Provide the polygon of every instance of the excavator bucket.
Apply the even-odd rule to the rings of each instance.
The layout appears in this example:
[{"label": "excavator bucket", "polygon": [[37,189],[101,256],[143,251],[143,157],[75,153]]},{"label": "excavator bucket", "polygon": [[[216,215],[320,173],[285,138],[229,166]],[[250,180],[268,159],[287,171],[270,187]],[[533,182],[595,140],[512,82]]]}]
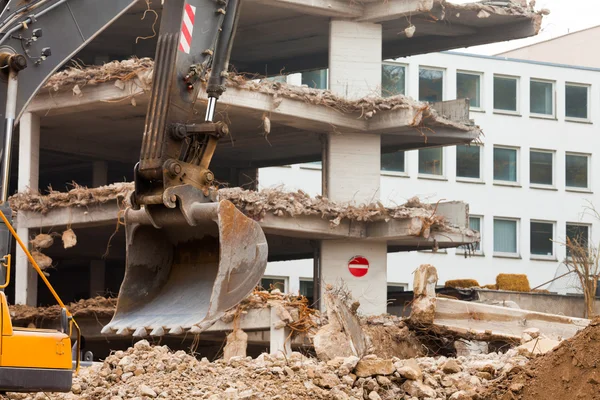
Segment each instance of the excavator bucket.
[{"label": "excavator bucket", "polygon": [[231,202],[223,200],[219,202],[191,202],[185,207],[171,209],[163,206],[150,206],[140,210],[129,209],[126,215],[127,261],[124,279],[119,293],[116,311],[110,323],[104,327],[103,333],[132,334],[139,337],[147,336],[178,335],[188,332],[199,333],[210,327],[228,310],[234,307],[250,294],[263,275],[267,264],[267,241],[258,223],[242,214]]}]

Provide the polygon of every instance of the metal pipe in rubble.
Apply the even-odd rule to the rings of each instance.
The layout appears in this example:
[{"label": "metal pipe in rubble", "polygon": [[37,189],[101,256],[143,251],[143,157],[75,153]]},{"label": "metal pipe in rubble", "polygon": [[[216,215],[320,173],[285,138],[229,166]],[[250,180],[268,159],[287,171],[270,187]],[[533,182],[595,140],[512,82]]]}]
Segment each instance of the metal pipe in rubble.
[{"label": "metal pipe in rubble", "polygon": [[16,115],[17,89],[18,89],[18,72],[16,69],[9,66],[9,71],[5,118],[6,128],[5,132],[4,148],[2,156],[2,184],[1,203],[5,203],[8,199],[11,151],[13,131]]}]

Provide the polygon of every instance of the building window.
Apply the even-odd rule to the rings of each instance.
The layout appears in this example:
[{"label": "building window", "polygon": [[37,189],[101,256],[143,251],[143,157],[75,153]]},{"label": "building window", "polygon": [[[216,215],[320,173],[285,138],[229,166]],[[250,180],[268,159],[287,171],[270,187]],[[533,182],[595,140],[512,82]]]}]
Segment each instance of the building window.
[{"label": "building window", "polygon": [[385,97],[399,95],[404,95],[406,90],[406,66],[387,64],[382,64],[382,96]]},{"label": "building window", "polygon": [[496,181],[517,182],[517,149],[501,148],[494,148],[494,180]]},{"label": "building window", "polygon": [[308,71],[302,73],[302,84],[307,86],[311,88],[320,89],[327,89],[328,85],[328,69],[321,69],[319,70]]},{"label": "building window", "polygon": [[[482,254],[481,250],[482,248],[481,243],[483,239],[482,236],[482,216],[475,216],[469,215],[469,227],[471,230],[479,232],[480,236],[480,242],[476,243],[474,250],[477,254]],[[469,246],[462,246],[458,249],[463,250],[458,253],[463,254],[465,250],[469,250]]]},{"label": "building window", "polygon": [[283,293],[285,293],[286,285],[286,279],[284,278],[270,277],[263,277],[261,280],[260,285],[264,290],[268,290],[268,291],[276,289],[278,289]]},{"label": "building window", "polygon": [[480,169],[481,163],[481,150],[480,146],[474,145],[456,145],[456,173],[457,177],[464,178],[480,179],[481,177]]},{"label": "building window", "polygon": [[553,256],[553,238],[554,224],[547,222],[537,222],[531,221],[530,226],[530,251],[531,255],[544,256]]},{"label": "building window", "polygon": [[[569,241],[574,245],[578,247],[583,247],[587,249],[589,246],[589,226],[585,225],[577,224],[566,224],[566,235]],[[567,248],[567,256],[570,257],[571,253],[568,245]]]},{"label": "building window", "polygon": [[509,219],[500,219],[494,218],[494,253],[505,254],[511,254],[515,255],[518,254],[517,221]]},{"label": "building window", "polygon": [[540,81],[530,80],[530,113],[547,116],[554,116],[554,83],[545,81]]},{"label": "building window", "polygon": [[470,101],[470,107],[477,109],[481,108],[481,74],[474,73],[458,72],[457,75],[457,98],[460,99],[468,98]]},{"label": "building window", "polygon": [[554,174],[553,163],[554,153],[552,152],[530,150],[530,184],[546,185],[550,186],[554,185]]},{"label": "building window", "polygon": [[407,284],[398,284],[388,283],[387,288],[387,313],[393,315],[401,316],[402,312],[406,309],[405,304],[411,301],[410,294],[404,294],[407,290]]},{"label": "building window", "polygon": [[311,306],[315,304],[314,299],[314,281],[311,279],[300,279],[299,285],[300,285],[299,291],[300,293],[299,294],[307,298],[309,306]]},{"label": "building window", "polygon": [[405,173],[405,151],[396,151],[398,152],[386,153],[381,153],[381,170],[384,171],[398,172]]},{"label": "building window", "polygon": [[494,110],[517,112],[518,110],[518,79],[514,77],[508,77],[494,76]]},{"label": "building window", "polygon": [[566,84],[565,91],[565,114],[567,118],[586,120],[590,117],[588,115],[589,107],[589,86],[587,85]]},{"label": "building window", "polygon": [[589,162],[589,155],[573,154],[566,153],[566,185],[568,188],[589,189],[589,176],[588,172]]},{"label": "building window", "polygon": [[443,147],[438,147],[436,148],[425,148],[419,149],[419,174],[436,175],[443,176]]},{"label": "building window", "polygon": [[443,101],[444,72],[443,70],[424,68],[419,68],[419,101],[436,102]]}]

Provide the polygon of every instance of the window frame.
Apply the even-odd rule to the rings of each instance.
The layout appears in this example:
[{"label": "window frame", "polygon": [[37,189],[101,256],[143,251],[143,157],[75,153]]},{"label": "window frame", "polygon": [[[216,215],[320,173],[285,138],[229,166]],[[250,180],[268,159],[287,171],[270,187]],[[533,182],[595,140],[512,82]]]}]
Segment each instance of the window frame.
[{"label": "window frame", "polygon": [[[440,180],[447,180],[446,173],[446,161],[445,146],[433,146],[431,147],[425,147],[416,149],[417,155],[417,178]],[[420,150],[432,149],[437,148],[441,149],[441,161],[440,165],[442,170],[440,175],[436,174],[421,173],[419,168],[420,158]],[[406,163],[406,157],[405,160]]]},{"label": "window frame", "polygon": [[[529,97],[530,97],[529,112],[530,117],[546,119],[556,119],[556,109],[557,109],[556,105],[557,101],[556,88],[556,81],[545,79],[534,78],[530,78]],[[544,83],[548,83],[552,85],[551,95],[552,99],[552,114],[543,114],[535,113],[531,111],[531,83],[533,82]]]},{"label": "window frame", "polygon": [[469,104],[470,111],[485,112],[484,95],[484,72],[470,71],[457,69],[456,71],[457,99],[458,97],[458,74],[473,75],[478,76],[480,80],[479,81],[479,87],[480,107],[473,107]]},{"label": "window frame", "polygon": [[[484,242],[483,238],[484,224],[484,216],[480,214],[469,214],[467,218],[478,218],[480,222],[480,231],[479,229],[480,236],[479,249],[475,250],[469,254],[476,256],[485,256],[484,251]],[[466,253],[466,249],[461,246],[456,248],[456,255],[460,255],[462,256]],[[471,221],[468,220],[469,226]]]},{"label": "window frame", "polygon": [[[506,258],[521,258],[521,249],[520,242],[521,238],[520,229],[520,218],[503,217],[493,216],[493,225],[498,220],[508,221],[512,221],[516,222],[515,226],[516,242],[516,252],[514,253],[500,252],[495,250],[493,242],[492,243],[493,257]],[[493,237],[493,241],[496,239]]]},{"label": "window frame", "polygon": [[[264,279],[279,280],[283,280],[284,284],[284,291],[281,292],[284,293],[288,293],[289,289],[289,277],[287,276],[264,275],[261,278],[260,284],[262,288],[262,281]],[[265,290],[269,290],[269,288],[263,288]]]},{"label": "window frame", "polygon": [[[384,65],[399,66],[404,68],[405,72],[404,92],[404,96],[409,96],[409,64],[392,61],[383,61],[382,64],[382,72],[383,70]],[[382,80],[381,89],[381,97],[386,97],[383,92],[383,82]]]},{"label": "window frame", "polygon": [[[520,187],[521,185],[520,172],[521,174],[520,157],[520,147],[507,146],[501,145],[494,145],[492,151],[492,179],[494,185],[509,186]],[[494,151],[496,148],[501,149],[516,150],[516,180],[514,181],[497,180],[494,175],[495,158]]]},{"label": "window frame", "polygon": [[[493,74],[493,78],[497,78],[512,79],[516,81],[516,110],[512,111],[513,110],[508,110],[496,109],[493,98],[492,96],[492,108],[494,113],[499,114],[503,114],[517,116],[521,116],[521,100],[520,89],[521,87],[520,76],[509,75],[501,74]],[[494,80],[492,80],[493,85],[492,89],[494,94],[496,89]]]},{"label": "window frame", "polygon": [[[409,177],[409,174],[407,168],[408,162],[407,164],[407,159],[409,150],[399,150],[396,152],[403,151],[404,153],[404,170],[403,172],[397,171],[385,170],[381,169],[381,160],[380,163],[380,175],[383,176],[404,177]],[[381,153],[380,156],[381,157],[387,153]]]},{"label": "window frame", "polygon": [[324,71],[325,73],[325,88],[316,88],[314,89],[321,90],[329,90],[329,68],[321,68],[317,69],[300,72],[301,76],[300,81],[301,79],[301,86],[305,85],[309,87],[311,87],[309,85],[302,83],[303,77],[302,75],[306,72],[306,73],[311,72],[317,72]]},{"label": "window frame", "polygon": [[[543,220],[535,219],[531,219],[529,229],[530,243],[530,247],[529,251],[531,260],[557,261],[556,243],[555,241],[557,230],[557,225],[556,221]],[[548,224],[552,225],[552,255],[539,255],[531,253],[531,223],[539,223]]]},{"label": "window frame", "polygon": [[[479,171],[480,177],[478,178],[463,177],[458,175],[458,153],[459,152],[455,151],[456,155],[455,160],[455,178],[457,182],[476,183],[484,183],[484,153],[485,155],[484,148],[484,144],[474,144],[474,143],[469,146],[474,146],[479,148]],[[454,146],[457,150],[458,145]]]},{"label": "window frame", "polygon": [[[592,103],[591,90],[592,85],[583,83],[570,82],[566,81],[564,87],[564,93],[565,95],[564,102],[565,100],[564,107],[565,105],[564,114],[565,121],[572,122],[591,123],[591,110],[592,112],[591,103]],[[587,118],[583,118],[573,117],[567,116],[566,111],[567,113],[566,106],[566,90],[567,86],[581,87],[585,87],[587,90]]]},{"label": "window frame", "polygon": [[430,102],[426,100],[420,100],[420,87],[421,89],[420,80],[420,70],[423,69],[442,72],[442,86],[441,101],[446,101],[447,91],[446,87],[447,83],[447,69],[445,68],[432,66],[422,65],[418,65],[418,76],[417,74],[418,79],[417,95],[417,100],[423,102],[434,103],[436,102]]},{"label": "window frame", "polygon": [[[567,222],[569,221],[565,222],[565,244],[566,242],[568,227],[569,225],[574,226],[586,227],[587,229],[588,243],[588,252],[591,248],[590,243],[592,243],[592,224],[579,222]],[[565,245],[565,257],[570,260],[570,255],[568,254],[568,250]]]},{"label": "window frame", "polygon": [[[564,182],[566,191],[590,193],[592,190],[591,186],[592,180],[591,173],[592,175],[591,160],[591,154],[587,153],[582,153],[565,151],[565,180]],[[586,157],[587,161],[587,186],[584,188],[569,186],[567,185],[567,181],[566,160],[568,155],[577,156],[582,156]]]},{"label": "window frame", "polygon": [[[539,189],[556,189],[556,150],[550,150],[534,148],[529,148],[529,172],[530,170],[529,179],[529,184],[530,188]],[[549,184],[531,183],[531,152],[544,153],[548,153],[552,155],[552,184],[548,185]]]}]

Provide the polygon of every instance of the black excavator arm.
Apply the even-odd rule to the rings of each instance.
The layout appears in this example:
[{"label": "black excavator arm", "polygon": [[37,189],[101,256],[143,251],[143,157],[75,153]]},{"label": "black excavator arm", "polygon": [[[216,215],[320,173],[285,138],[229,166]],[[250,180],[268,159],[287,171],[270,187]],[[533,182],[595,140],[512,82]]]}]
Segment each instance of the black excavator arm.
[{"label": "black excavator arm", "polygon": [[[203,331],[246,297],[260,281],[267,264],[267,242],[259,224],[245,216],[226,200],[217,202],[211,184],[214,177],[208,168],[219,138],[229,132],[227,126],[213,121],[217,99],[224,92],[229,58],[239,15],[240,0],[164,0],[156,50],[151,97],[147,112],[139,161],[134,170],[135,190],[125,217],[127,244],[127,264],[114,318],[102,331],[136,336],[195,333]],[[13,127],[33,97],[49,76],[136,2],[130,0],[10,0],[0,16],[0,112],[4,112],[5,123],[1,132],[4,139],[1,203],[5,205],[8,195],[8,174]],[[204,120],[194,124],[193,109],[201,87],[206,87],[208,103]],[[0,243],[0,255],[8,253],[8,243]]]}]

